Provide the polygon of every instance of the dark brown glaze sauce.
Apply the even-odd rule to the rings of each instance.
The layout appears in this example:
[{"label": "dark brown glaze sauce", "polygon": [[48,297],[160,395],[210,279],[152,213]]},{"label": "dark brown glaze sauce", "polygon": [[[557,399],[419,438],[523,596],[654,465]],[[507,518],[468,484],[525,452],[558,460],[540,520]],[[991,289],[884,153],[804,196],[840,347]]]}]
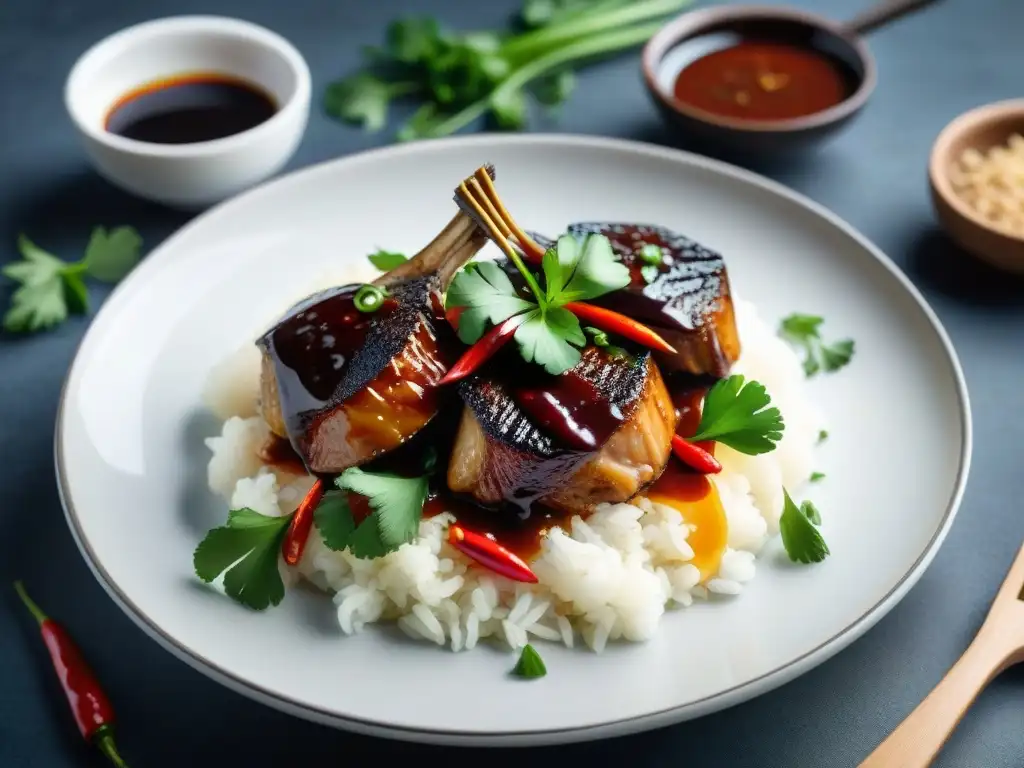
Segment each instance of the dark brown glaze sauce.
[{"label": "dark brown glaze sauce", "polygon": [[306,474],[307,470],[302,459],[287,439],[272,434],[259,451],[259,458],[266,465],[298,475]]},{"label": "dark brown glaze sauce", "polygon": [[573,370],[541,384],[529,385],[514,388],[512,397],[536,424],[570,449],[590,452],[599,449],[610,436],[624,421],[624,415],[618,406],[602,394],[594,383]]},{"label": "dark brown glaze sauce", "polygon": [[302,415],[320,410],[329,405],[344,377],[347,366],[353,357],[364,345],[372,322],[386,320],[397,308],[398,302],[390,296],[375,313],[363,313],[355,308],[354,298],[359,286],[343,286],[313,295],[296,306],[260,341],[275,361],[280,399],[289,432],[301,431],[305,425]]},{"label": "dark brown glaze sauce", "polygon": [[488,536],[528,562],[539,552],[542,538],[549,529],[567,521],[566,517],[547,509],[538,508],[526,519],[504,511],[487,509],[448,492],[444,491],[431,494],[424,507],[423,516],[427,518],[446,512],[454,515],[460,524],[473,531]]},{"label": "dark brown glaze sauce", "polygon": [[595,347],[586,348],[577,367],[559,376],[548,375],[540,366],[524,363],[516,347],[506,347],[487,364],[481,375],[459,391],[503,462],[508,465],[515,482],[504,490],[501,505],[526,518],[539,501],[569,479],[626,421],[642,394],[647,369],[643,360],[627,352],[617,357]]},{"label": "dark brown glaze sauce", "polygon": [[341,286],[315,294],[294,307],[257,342],[273,363],[282,418],[293,448],[312,471],[339,471],[397,447],[434,417],[438,406],[437,384],[450,363],[450,332],[440,338],[430,317],[436,303],[426,281],[395,288],[379,309],[371,313],[360,312],[353,301],[360,285]]},{"label": "dark brown glaze sauce", "polygon": [[279,110],[274,99],[261,88],[245,80],[217,73],[193,73],[151,81],[122,95],[110,109],[105,120],[106,130],[119,136],[148,143],[176,145],[209,141],[224,138],[244,132],[269,120]]}]

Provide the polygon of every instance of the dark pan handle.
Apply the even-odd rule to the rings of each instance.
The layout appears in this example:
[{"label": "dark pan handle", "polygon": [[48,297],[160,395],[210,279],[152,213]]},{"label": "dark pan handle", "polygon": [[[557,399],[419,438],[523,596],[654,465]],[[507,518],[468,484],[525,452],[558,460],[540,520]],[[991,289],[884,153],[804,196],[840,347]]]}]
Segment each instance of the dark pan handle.
[{"label": "dark pan handle", "polygon": [[843,24],[843,28],[848,34],[857,35],[864,35],[907,14],[921,9],[938,1],[936,0],[890,0],[882,2],[869,9]]}]

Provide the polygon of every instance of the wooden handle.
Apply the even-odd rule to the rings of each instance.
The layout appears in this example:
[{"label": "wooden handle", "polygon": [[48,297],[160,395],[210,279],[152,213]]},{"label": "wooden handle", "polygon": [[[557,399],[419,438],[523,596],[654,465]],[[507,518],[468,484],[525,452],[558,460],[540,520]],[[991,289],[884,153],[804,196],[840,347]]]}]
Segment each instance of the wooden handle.
[{"label": "wooden handle", "polygon": [[983,688],[1007,665],[1008,655],[1005,642],[992,631],[983,629],[964,654],[928,696],[886,740],[861,764],[859,768],[925,768],[930,765],[968,708]]},{"label": "wooden handle", "polygon": [[914,11],[921,9],[937,1],[938,0],[889,0],[889,2],[882,2],[850,20],[843,25],[843,29],[849,34],[858,35],[864,35],[884,25]]}]

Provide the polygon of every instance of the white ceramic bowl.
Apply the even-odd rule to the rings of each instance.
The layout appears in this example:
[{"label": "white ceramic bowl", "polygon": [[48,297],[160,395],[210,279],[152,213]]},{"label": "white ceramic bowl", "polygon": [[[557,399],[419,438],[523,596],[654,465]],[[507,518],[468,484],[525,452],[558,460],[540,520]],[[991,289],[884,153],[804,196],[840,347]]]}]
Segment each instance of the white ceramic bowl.
[{"label": "white ceramic bowl", "polygon": [[[65,87],[65,105],[97,170],[109,181],[138,196],[177,207],[193,208],[209,206],[261,181],[280,170],[296,150],[308,120],[311,87],[309,69],[299,52],[284,38],[264,28],[245,21],[213,16],[178,16],[142,23],[111,35],[85,52],[72,68]],[[278,105],[278,111],[269,120],[240,134],[210,141],[176,145],[156,144],[121,137],[104,129],[108,111],[121,95],[150,81],[189,72],[209,72],[239,77],[265,89]]]}]

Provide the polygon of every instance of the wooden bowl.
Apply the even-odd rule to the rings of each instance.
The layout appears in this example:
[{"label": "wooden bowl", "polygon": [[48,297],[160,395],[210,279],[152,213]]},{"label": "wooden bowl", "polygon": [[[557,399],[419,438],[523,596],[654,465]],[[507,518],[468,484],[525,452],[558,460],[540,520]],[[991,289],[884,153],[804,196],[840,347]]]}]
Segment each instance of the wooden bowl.
[{"label": "wooden bowl", "polygon": [[[786,7],[729,5],[687,12],[667,24],[648,41],[642,55],[642,69],[647,90],[664,119],[678,133],[697,145],[712,150],[762,155],[806,149],[834,135],[849,123],[868,101],[877,79],[875,62],[864,41],[851,28],[814,14]],[[822,52],[843,65],[855,87],[844,101],[828,109],[802,117],[776,120],[735,119],[718,115],[679,101],[673,94],[672,82],[686,62],[673,64],[673,59],[690,47],[712,49],[737,42],[742,39],[756,39],[782,42]],[[699,55],[710,51],[701,49]]]},{"label": "wooden bowl", "polygon": [[956,193],[950,179],[950,171],[966,149],[975,149],[983,152],[993,147],[1004,144],[1014,132],[1024,135],[1024,98],[981,106],[956,118],[943,129],[933,145],[929,165],[929,176],[932,199],[940,222],[951,237],[965,250],[1003,270],[1024,274],[1024,236],[1015,234],[986,219]]}]

